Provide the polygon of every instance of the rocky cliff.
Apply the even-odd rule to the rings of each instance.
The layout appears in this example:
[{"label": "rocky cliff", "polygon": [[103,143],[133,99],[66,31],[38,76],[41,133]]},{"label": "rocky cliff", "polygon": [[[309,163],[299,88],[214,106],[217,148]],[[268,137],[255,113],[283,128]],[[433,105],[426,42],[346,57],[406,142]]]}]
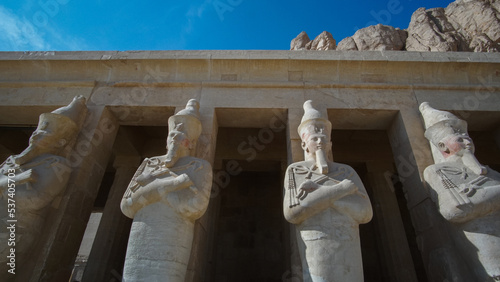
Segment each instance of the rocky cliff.
[{"label": "rocky cliff", "polygon": [[430,9],[420,8],[413,13],[408,28],[404,30],[380,24],[357,30],[354,35],[343,39],[336,47],[336,42],[330,33],[325,31],[311,41],[305,32],[301,32],[291,43],[291,50],[396,50],[419,51],[436,51],[440,52],[455,51],[496,52],[500,51],[500,1],[492,0],[457,0],[444,8],[434,8]]}]

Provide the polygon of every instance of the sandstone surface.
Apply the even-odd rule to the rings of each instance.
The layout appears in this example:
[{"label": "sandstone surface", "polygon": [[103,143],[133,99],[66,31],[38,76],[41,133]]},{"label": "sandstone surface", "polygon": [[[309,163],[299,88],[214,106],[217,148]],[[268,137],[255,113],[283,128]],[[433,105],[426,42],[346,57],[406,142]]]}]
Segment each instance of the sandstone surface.
[{"label": "sandstone surface", "polygon": [[292,40],[290,50],[336,50],[336,42],[331,33],[324,31],[320,34],[313,40],[310,40],[306,32],[302,31],[296,38]]},{"label": "sandstone surface", "polygon": [[316,37],[311,43],[310,48],[310,50],[335,50],[336,48],[336,42],[331,33],[327,31],[324,31]]},{"label": "sandstone surface", "polygon": [[358,50],[362,51],[367,50],[403,50],[406,42],[407,32],[394,27],[380,24],[377,25],[373,25],[359,30],[351,37],[346,38],[339,43],[338,50]]},{"label": "sandstone surface", "polygon": [[290,51],[291,50],[304,50],[306,49],[306,45],[311,41],[309,38],[309,37],[305,31],[302,31],[298,36],[291,41]]}]

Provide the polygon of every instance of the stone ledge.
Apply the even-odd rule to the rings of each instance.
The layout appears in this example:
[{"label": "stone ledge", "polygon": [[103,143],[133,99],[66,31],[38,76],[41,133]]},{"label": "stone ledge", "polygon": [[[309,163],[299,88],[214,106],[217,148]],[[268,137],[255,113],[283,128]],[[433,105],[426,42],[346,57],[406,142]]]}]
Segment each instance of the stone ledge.
[{"label": "stone ledge", "polygon": [[74,51],[6,52],[0,52],[0,61],[14,61],[19,60],[23,61],[38,60],[66,60],[70,61],[81,60],[95,60],[99,61],[120,60],[169,60],[180,59],[187,60],[191,59],[204,60],[223,60],[230,59],[253,60],[305,60],[346,61],[395,61],[399,62],[403,61],[440,62],[466,62],[489,63],[500,63],[500,55],[495,53],[459,52],[421,52],[399,51],[340,51],[336,50],[324,51],[299,51],[277,50],[204,50],[200,51]]},{"label": "stone ledge", "polygon": [[[99,88],[107,87],[110,88],[132,88],[136,87],[153,88],[183,88],[194,87],[198,88],[202,87],[217,88],[269,88],[292,89],[301,88],[305,89],[324,88],[340,89],[344,88],[359,89],[398,89],[431,90],[473,91],[500,91],[500,85],[496,84],[486,84],[470,83],[465,85],[449,84],[413,83],[404,84],[400,83],[335,83],[328,81],[302,81],[286,82],[252,81],[212,81],[208,80],[200,81],[181,81],[149,82],[135,81],[132,80],[128,81],[123,81],[99,84]],[[75,87],[97,87],[97,81],[0,81],[0,88],[13,88],[56,87],[70,88]]]}]

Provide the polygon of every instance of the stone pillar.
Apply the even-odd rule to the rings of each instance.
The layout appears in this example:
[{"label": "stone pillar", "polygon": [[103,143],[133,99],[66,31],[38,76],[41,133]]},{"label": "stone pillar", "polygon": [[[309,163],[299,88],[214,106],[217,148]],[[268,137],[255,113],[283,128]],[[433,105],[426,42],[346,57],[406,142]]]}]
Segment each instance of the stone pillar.
[{"label": "stone pillar", "polygon": [[467,281],[468,274],[462,264],[461,260],[458,256],[453,245],[444,220],[439,213],[436,207],[430,198],[429,190],[424,184],[422,175],[425,168],[434,163],[429,145],[424,135],[424,125],[418,111],[418,104],[415,103],[413,107],[403,108],[393,122],[388,131],[399,179],[402,183],[408,207],[417,238],[417,243],[420,250],[429,281]]},{"label": "stone pillar", "polygon": [[[186,281],[205,281],[212,266],[207,261],[211,256],[214,243],[216,217],[218,210],[218,201],[214,201],[215,195],[211,195],[211,198],[207,210],[203,216],[195,222],[192,248],[186,274]],[[201,107],[200,112],[202,127],[202,132],[198,140],[196,153],[196,157],[206,160],[214,167],[215,152],[218,128],[217,120],[214,108],[205,108]],[[202,100],[200,105],[208,104]],[[176,113],[180,110],[176,108]]]},{"label": "stone pillar", "polygon": [[58,202],[54,205],[54,209],[47,218],[45,227],[40,242],[33,252],[32,260],[21,266],[17,281],[68,281],[86,226],[88,219],[111,153],[118,127],[117,121],[112,113],[105,106],[88,106],[89,112],[75,144],[74,149],[69,156],[70,164],[73,170],[68,181],[67,189]]},{"label": "stone pillar", "polygon": [[121,276],[130,227],[132,220],[123,215],[120,209],[120,203],[123,195],[140,163],[140,156],[116,156],[113,167],[116,169],[114,180],[107,199],[99,226],[85,270],[82,280],[90,282],[97,281],[110,281],[115,277],[118,281]]},{"label": "stone pillar", "polygon": [[405,230],[399,209],[399,206],[394,191],[394,187],[389,177],[394,173],[393,162],[367,161],[367,176],[372,187],[373,199],[374,218],[377,223],[378,230],[382,241],[380,245],[384,247],[383,252],[386,259],[389,274],[391,278],[396,281],[418,281],[406,236]]},{"label": "stone pillar", "polygon": [[[287,149],[288,159],[286,164],[283,169],[285,172],[288,165],[298,161],[304,160],[304,152],[301,147],[301,140],[296,130],[300,124],[303,113],[303,110],[300,104],[300,108],[289,108],[288,110],[287,133]],[[302,281],[302,266],[296,234],[296,228],[294,224],[288,224],[289,228],[289,246],[288,246],[290,258],[289,268],[282,278],[285,281]],[[283,197],[284,195],[284,188],[283,186]]]},{"label": "stone pillar", "polygon": [[204,214],[208,206],[212,181],[212,167],[206,160],[194,157],[196,146],[202,131],[202,125],[199,112],[199,102],[195,99],[190,99],[185,108],[168,119],[169,131],[167,139],[167,154],[145,159],[131,181],[121,201],[121,210],[128,217],[133,219],[127,250],[124,267],[123,279],[134,281],[185,281],[193,243],[195,221]]}]

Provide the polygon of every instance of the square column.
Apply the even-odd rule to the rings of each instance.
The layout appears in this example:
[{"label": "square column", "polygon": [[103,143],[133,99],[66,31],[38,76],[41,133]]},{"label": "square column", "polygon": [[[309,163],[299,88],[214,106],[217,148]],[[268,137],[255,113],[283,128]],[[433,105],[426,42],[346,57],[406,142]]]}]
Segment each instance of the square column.
[{"label": "square column", "polygon": [[413,225],[415,229],[418,247],[420,251],[429,281],[442,281],[446,279],[454,281],[453,277],[469,277],[462,265],[461,259],[456,252],[446,226],[445,221],[439,213],[436,206],[431,200],[429,190],[424,184],[422,175],[426,167],[434,163],[429,145],[424,135],[424,125],[418,110],[418,104],[415,103],[414,107],[407,107],[403,108],[393,122],[388,131],[399,179],[402,184]]},{"label": "square column", "polygon": [[[202,217],[195,221],[193,243],[190,258],[186,275],[186,281],[204,281],[203,279],[207,277],[207,273],[210,266],[206,261],[210,256],[215,228],[214,222],[217,212],[217,205],[213,204],[214,198],[211,197],[207,210]],[[203,108],[203,99],[200,100],[200,115],[202,126],[202,132],[197,142],[196,157],[203,159],[209,162],[213,169],[214,165],[215,149],[216,144],[218,127],[217,120],[214,108]],[[177,112],[183,108],[178,107],[175,112]]]},{"label": "square column", "polygon": [[141,161],[140,156],[122,156],[115,157],[114,165],[116,171],[113,183],[110,189],[109,193],[99,226],[85,270],[82,281],[109,281],[114,278],[120,277],[122,271],[126,248],[132,220],[123,215],[120,208],[120,203],[127,188]]},{"label": "square column", "polygon": [[68,158],[72,171],[66,190],[59,200],[55,200],[46,222],[44,232],[39,243],[33,251],[33,260],[24,264],[17,278],[21,281],[67,281],[71,275],[72,267],[76,257],[96,196],[110,156],[118,128],[118,124],[114,116],[107,108],[100,106],[88,106],[89,111],[82,129]]}]

